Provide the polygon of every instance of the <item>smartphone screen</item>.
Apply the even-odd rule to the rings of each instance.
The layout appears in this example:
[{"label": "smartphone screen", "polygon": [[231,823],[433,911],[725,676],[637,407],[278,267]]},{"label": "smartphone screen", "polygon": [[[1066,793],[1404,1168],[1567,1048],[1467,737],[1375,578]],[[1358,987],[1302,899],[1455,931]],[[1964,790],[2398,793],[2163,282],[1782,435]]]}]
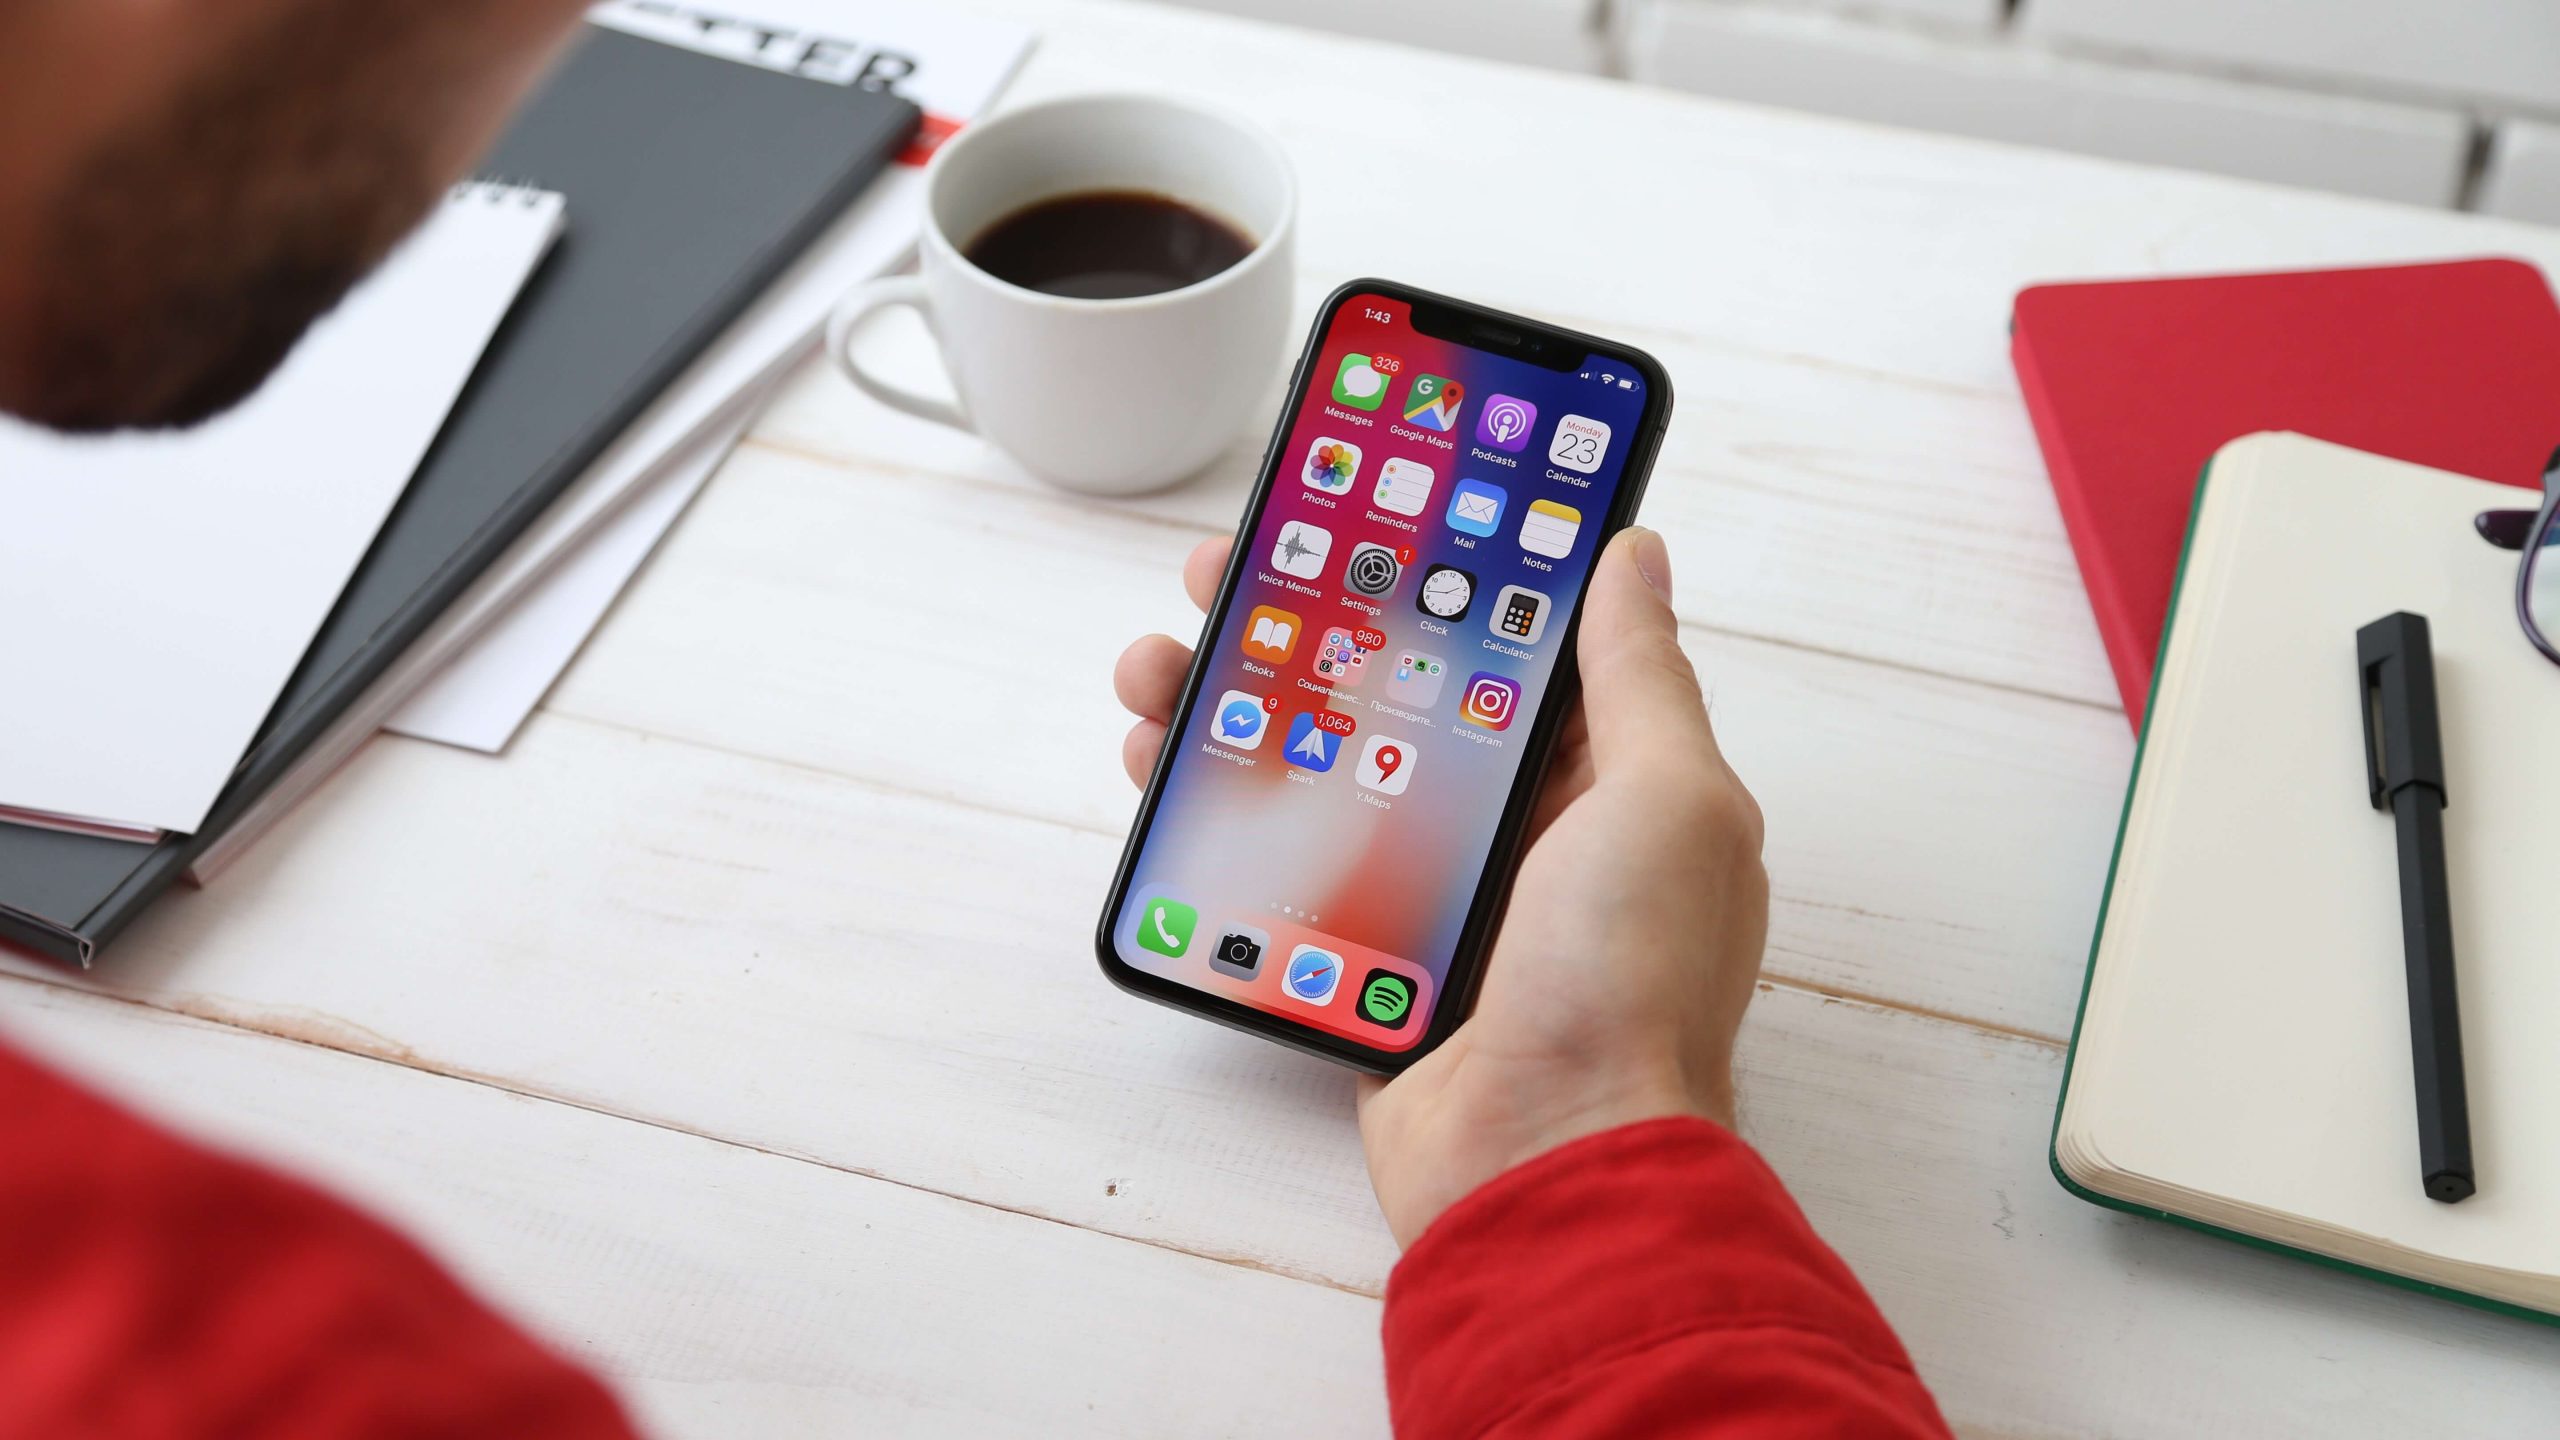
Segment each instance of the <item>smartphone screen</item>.
[{"label": "smartphone screen", "polygon": [[1201,677],[1167,742],[1172,755],[1125,869],[1125,887],[1104,932],[1107,952],[1132,969],[1391,1056],[1426,1038],[1488,881],[1487,866],[1524,767],[1630,460],[1646,450],[1651,381],[1626,359],[1575,345],[1538,363],[1416,329],[1411,300],[1356,291],[1338,299],[1311,353],[1223,611],[1206,635]]}]

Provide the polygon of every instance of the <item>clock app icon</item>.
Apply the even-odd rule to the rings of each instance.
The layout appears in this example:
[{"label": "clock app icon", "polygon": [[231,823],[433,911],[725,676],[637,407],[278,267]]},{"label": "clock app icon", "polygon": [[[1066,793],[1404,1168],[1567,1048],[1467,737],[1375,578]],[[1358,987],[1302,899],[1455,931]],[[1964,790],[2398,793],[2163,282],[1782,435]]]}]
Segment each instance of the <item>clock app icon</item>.
[{"label": "clock app icon", "polygon": [[1424,614],[1452,622],[1463,620],[1471,607],[1475,586],[1475,577],[1468,571],[1446,564],[1433,564],[1426,572],[1417,594],[1417,606]]}]

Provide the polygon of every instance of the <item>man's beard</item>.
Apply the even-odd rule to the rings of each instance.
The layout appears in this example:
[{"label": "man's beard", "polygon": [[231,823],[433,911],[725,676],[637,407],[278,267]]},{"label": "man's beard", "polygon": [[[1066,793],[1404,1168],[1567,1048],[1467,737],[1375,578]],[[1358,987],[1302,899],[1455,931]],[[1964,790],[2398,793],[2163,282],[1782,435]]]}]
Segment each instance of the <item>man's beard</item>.
[{"label": "man's beard", "polygon": [[75,431],[191,425],[249,396],[281,364],[310,325],[333,307],[423,214],[442,189],[442,177],[428,173],[424,119],[433,107],[398,79],[346,56],[384,53],[386,35],[313,35],[323,25],[388,31],[414,6],[330,6],[251,42],[247,54],[98,147],[48,214],[29,258],[41,288],[12,347],[39,359],[16,410],[34,423]]}]

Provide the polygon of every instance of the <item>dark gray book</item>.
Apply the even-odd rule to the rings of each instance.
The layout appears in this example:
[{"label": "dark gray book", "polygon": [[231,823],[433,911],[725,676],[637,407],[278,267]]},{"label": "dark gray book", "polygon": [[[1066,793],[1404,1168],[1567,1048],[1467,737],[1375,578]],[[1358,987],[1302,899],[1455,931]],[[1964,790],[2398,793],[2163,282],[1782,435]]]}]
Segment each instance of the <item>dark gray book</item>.
[{"label": "dark gray book", "polygon": [[442,432],[199,832],[146,845],[0,825],[0,938],[84,965],[255,801],[899,153],[920,122],[915,106],[885,91],[812,80],[592,26],[492,151],[487,172],[565,194],[569,228],[493,342]]}]

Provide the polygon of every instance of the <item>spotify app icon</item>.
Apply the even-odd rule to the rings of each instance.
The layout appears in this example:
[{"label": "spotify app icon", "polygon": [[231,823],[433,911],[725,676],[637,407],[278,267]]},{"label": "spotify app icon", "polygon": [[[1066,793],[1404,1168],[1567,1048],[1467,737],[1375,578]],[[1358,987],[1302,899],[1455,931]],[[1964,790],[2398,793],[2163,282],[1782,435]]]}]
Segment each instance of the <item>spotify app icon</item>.
[{"label": "spotify app icon", "polygon": [[1414,985],[1403,976],[1383,969],[1372,969],[1358,991],[1358,1011],[1363,1018],[1374,1024],[1391,1029],[1401,1029],[1410,1016],[1415,996]]}]

